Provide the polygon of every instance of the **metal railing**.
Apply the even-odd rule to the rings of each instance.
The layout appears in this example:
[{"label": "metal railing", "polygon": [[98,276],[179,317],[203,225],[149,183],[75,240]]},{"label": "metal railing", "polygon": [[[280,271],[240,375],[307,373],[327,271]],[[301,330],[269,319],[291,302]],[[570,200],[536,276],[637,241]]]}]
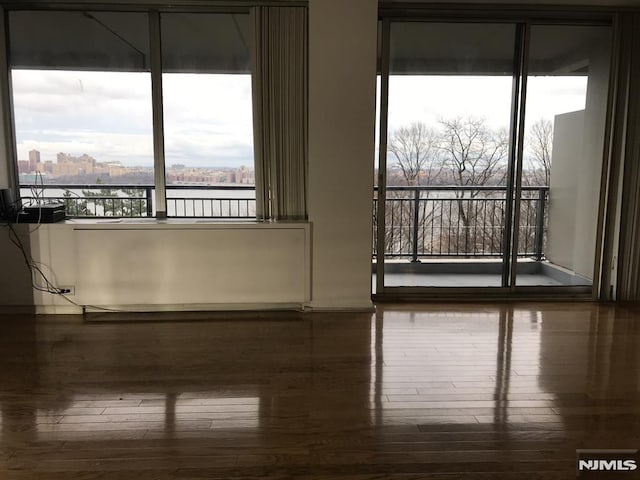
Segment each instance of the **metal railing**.
[{"label": "metal railing", "polygon": [[[67,216],[77,218],[100,218],[111,217],[130,218],[153,217],[155,209],[154,200],[154,185],[101,184],[97,185],[50,184],[48,185],[22,185],[21,189],[29,194],[21,196],[24,202],[43,200],[65,203]],[[244,219],[255,218],[255,187],[251,185],[168,185],[166,186],[167,196],[167,213],[168,217],[187,218],[235,218]],[[192,193],[188,195],[172,196],[171,192],[186,192],[197,191],[197,196]]]},{"label": "metal railing", "polygon": [[[503,252],[507,187],[493,186],[389,186],[386,191],[385,214],[385,257],[410,258],[413,262],[423,257],[500,257]],[[544,256],[544,246],[546,242],[548,187],[522,187],[520,209],[518,255],[542,260]],[[373,209],[374,221],[373,235],[374,257],[377,253],[377,189],[375,189]]]},{"label": "metal railing", "polygon": [[[422,257],[498,257],[502,255],[507,187],[491,186],[387,186],[385,222],[385,257],[410,258],[413,262]],[[154,216],[153,185],[66,185],[22,185],[22,190],[33,194],[21,196],[25,201],[36,200],[57,201],[66,204],[67,216],[79,218],[123,217],[136,218]],[[167,185],[167,213],[169,217],[190,218],[255,218],[255,186],[235,185]],[[543,260],[547,226],[548,186],[522,187],[518,255]],[[377,255],[377,187],[374,191],[373,210],[374,227],[373,232],[374,255]],[[185,192],[179,196],[171,196],[172,191]]]}]

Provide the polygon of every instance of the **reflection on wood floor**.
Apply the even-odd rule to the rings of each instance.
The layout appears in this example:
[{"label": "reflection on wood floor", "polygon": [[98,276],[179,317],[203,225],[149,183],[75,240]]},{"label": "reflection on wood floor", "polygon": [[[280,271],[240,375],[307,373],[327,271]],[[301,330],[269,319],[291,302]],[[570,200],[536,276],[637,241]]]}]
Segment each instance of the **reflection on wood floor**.
[{"label": "reflection on wood floor", "polygon": [[221,479],[244,478],[349,479],[575,479],[577,448],[638,448],[640,444],[640,313],[623,308],[580,303],[576,304],[466,305],[383,305],[373,314],[269,315],[201,321],[83,323],[75,317],[0,316],[0,479]]}]

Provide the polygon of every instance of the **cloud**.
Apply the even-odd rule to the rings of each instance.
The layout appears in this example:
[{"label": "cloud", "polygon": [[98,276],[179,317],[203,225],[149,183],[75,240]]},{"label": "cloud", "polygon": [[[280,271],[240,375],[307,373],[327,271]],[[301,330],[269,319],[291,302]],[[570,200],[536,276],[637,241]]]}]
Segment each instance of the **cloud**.
[{"label": "cloud", "polygon": [[16,131],[18,138],[25,131],[37,132],[47,130],[70,131],[82,129],[92,131],[119,133],[151,133],[151,95],[149,74],[143,73],[109,72],[82,72],[19,70],[12,72],[16,126]]},{"label": "cloud", "polygon": [[[54,159],[58,151],[78,155],[85,153],[93,156],[99,161],[119,161],[128,165],[149,165],[153,164],[151,90],[149,73],[13,70],[14,103],[19,159],[27,158],[29,150],[36,149],[41,152],[43,160]],[[183,163],[193,166],[226,166],[249,165],[253,163],[252,132],[251,82],[249,75],[202,75],[168,74],[163,76],[166,163]]]},{"label": "cloud", "polygon": [[153,165],[153,151],[151,135],[122,134],[118,133],[105,133],[90,131],[67,131],[63,132],[51,131],[42,135],[43,140],[26,139],[18,143],[19,151],[23,152],[20,158],[24,159],[28,158],[27,152],[32,149],[40,150],[42,161],[51,160],[55,162],[57,153],[62,152],[78,155],[86,153],[101,162],[112,162],[117,161],[130,165]]},{"label": "cloud", "polygon": [[134,100],[146,91],[150,90],[151,78],[149,73],[129,72],[62,71],[58,70],[23,70],[13,69],[12,74],[12,79],[14,83],[14,93],[21,94],[37,93],[43,95],[60,95],[64,97],[81,96],[97,98]]},{"label": "cloud", "polygon": [[540,76],[538,77],[530,77],[528,81],[527,102],[526,123],[530,124],[541,118],[552,120],[558,114],[581,110],[585,108],[587,88],[587,76]]},{"label": "cloud", "polygon": [[485,117],[490,125],[495,128],[509,125],[511,102],[511,77],[503,76],[421,76],[395,75],[389,79],[389,119],[390,131],[413,122],[424,122],[435,126],[440,118],[463,117],[471,115]]},{"label": "cloud", "polygon": [[[470,116],[483,117],[492,128],[508,128],[510,123],[512,80],[509,76],[408,76],[396,75],[390,77],[389,88],[389,132],[413,122],[422,122],[437,126],[438,118],[449,118],[459,116]],[[528,124],[540,118],[552,119],[559,114],[584,109],[585,105],[587,81],[587,76],[535,76],[528,79],[526,119]]]},{"label": "cloud", "polygon": [[164,119],[165,129],[165,152],[167,163],[182,163],[195,166],[233,166],[253,164],[253,135],[251,93],[251,80],[249,75],[168,74],[163,76]]},{"label": "cloud", "polygon": [[[40,149],[43,159],[55,159],[55,154],[62,151],[77,155],[86,153],[101,161],[119,161],[128,165],[152,164],[152,118],[150,73],[13,70],[12,74],[19,159],[26,159],[30,149]],[[192,166],[226,166],[251,165],[253,161],[251,78],[246,75],[163,74],[163,82],[165,155],[168,163],[182,163]],[[471,115],[484,117],[493,128],[508,127],[511,107],[511,76],[403,76],[395,75],[390,78],[389,105],[389,131],[415,121],[435,124],[439,118]],[[587,77],[555,77],[529,77],[527,123],[542,117],[552,119],[556,114],[584,109]]]}]

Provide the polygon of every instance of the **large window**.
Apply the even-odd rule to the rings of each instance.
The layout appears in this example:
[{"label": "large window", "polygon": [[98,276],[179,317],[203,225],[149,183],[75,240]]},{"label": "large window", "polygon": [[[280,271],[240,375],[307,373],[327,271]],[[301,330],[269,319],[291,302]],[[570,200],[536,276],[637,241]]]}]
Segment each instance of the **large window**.
[{"label": "large window", "polygon": [[526,291],[590,293],[597,256],[599,201],[605,143],[611,40],[611,28],[607,19],[594,19],[590,25],[531,20],[527,22],[448,22],[383,19],[381,58],[380,184],[377,191],[376,293],[400,292],[438,294],[440,287],[491,287],[494,292]]},{"label": "large window", "polygon": [[[63,11],[13,11],[9,13],[10,57],[19,180],[23,203],[54,199],[66,203],[68,216],[144,217],[167,211],[168,216],[255,217],[255,202],[250,55],[250,25],[248,13],[171,13]],[[162,121],[153,126],[153,102],[155,98]],[[164,157],[154,149],[154,138],[164,140]],[[161,80],[153,84],[152,72],[161,72]],[[152,60],[160,45],[161,61]],[[164,167],[165,179],[155,175]],[[154,88],[162,94],[153,97]]]},{"label": "large window", "polygon": [[[513,75],[513,56],[516,26],[508,23],[458,23],[392,22],[390,28],[388,95],[388,114],[385,222],[385,285],[390,286],[455,286],[462,283],[459,276],[422,274],[417,267],[415,275],[406,275],[404,269],[408,259],[414,268],[423,262],[429,273],[439,271],[441,258],[450,258],[458,265],[459,259],[472,256],[483,259],[501,256],[504,237],[506,187],[508,182],[509,146]],[[499,266],[495,266],[494,275],[469,275],[462,281],[469,286],[500,286]]]},{"label": "large window", "polygon": [[250,30],[248,15],[226,14],[192,14],[170,13],[161,15],[165,155],[167,194],[167,212],[169,216],[243,216],[250,217],[255,215],[255,181],[253,165],[253,129],[249,42]]}]

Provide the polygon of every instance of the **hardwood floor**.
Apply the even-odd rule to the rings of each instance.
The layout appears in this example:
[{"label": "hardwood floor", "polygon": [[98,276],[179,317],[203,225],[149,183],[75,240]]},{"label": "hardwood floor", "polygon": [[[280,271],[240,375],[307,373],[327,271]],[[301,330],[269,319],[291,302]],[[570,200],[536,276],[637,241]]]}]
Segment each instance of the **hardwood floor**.
[{"label": "hardwood floor", "polygon": [[[576,449],[634,449],[640,447],[640,312],[621,307],[557,303],[497,305],[380,305],[375,314],[257,315],[253,318],[216,316],[208,321],[119,322],[85,323],[74,317],[3,316],[0,323],[0,479],[282,479],[567,479],[576,477]],[[635,478],[637,472],[623,472],[621,478]]]}]

